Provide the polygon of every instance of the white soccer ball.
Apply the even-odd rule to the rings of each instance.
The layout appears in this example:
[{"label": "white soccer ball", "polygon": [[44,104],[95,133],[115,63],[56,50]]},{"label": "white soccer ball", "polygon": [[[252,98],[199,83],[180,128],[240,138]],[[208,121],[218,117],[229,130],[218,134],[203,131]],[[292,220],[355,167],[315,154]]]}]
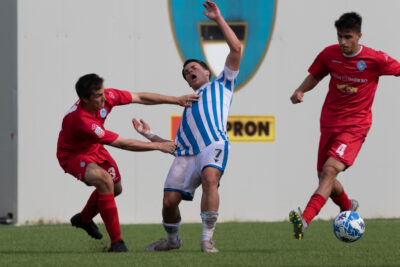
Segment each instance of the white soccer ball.
[{"label": "white soccer ball", "polygon": [[365,230],[365,225],[363,220],[357,212],[351,211],[343,211],[336,216],[333,222],[333,230],[336,237],[340,240],[346,242],[352,242],[356,241],[361,238]]}]

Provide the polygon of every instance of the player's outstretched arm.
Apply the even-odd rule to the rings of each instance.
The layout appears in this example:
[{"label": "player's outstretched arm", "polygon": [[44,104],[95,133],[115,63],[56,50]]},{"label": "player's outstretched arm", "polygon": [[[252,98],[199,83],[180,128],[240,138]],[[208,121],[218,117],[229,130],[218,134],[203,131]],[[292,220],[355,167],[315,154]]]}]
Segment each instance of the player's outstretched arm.
[{"label": "player's outstretched arm", "polygon": [[159,94],[143,92],[139,93],[135,93],[131,92],[132,98],[132,103],[137,103],[146,105],[167,104],[172,104],[179,105],[185,107],[190,107],[192,103],[193,102],[197,102],[199,97],[199,95],[195,94],[189,94],[177,97],[173,96],[170,96]]},{"label": "player's outstretched arm", "polygon": [[239,40],[233,31],[222,16],[218,7],[215,3],[207,0],[203,5],[208,11],[203,11],[204,15],[210,19],[216,22],[222,32],[229,47],[230,51],[228,55],[225,63],[228,68],[236,72],[239,68],[241,57],[241,44]]},{"label": "player's outstretched arm", "polygon": [[111,146],[126,150],[140,152],[148,151],[157,150],[161,151],[165,153],[172,153],[174,152],[176,148],[176,144],[175,143],[171,141],[161,142],[143,142],[138,140],[132,139],[125,139],[121,137],[118,137],[114,142],[110,144]]},{"label": "player's outstretched arm", "polygon": [[303,97],[305,92],[307,92],[311,90],[318,84],[320,80],[318,80],[315,78],[310,74],[311,75],[308,75],[302,83],[294,92],[290,99],[293,104],[295,104],[303,102]]},{"label": "player's outstretched arm", "polygon": [[140,122],[133,118],[132,121],[134,127],[136,131],[149,140],[153,142],[168,142],[171,140],[167,140],[162,138],[155,134],[151,131],[150,127],[144,120],[140,119]]}]

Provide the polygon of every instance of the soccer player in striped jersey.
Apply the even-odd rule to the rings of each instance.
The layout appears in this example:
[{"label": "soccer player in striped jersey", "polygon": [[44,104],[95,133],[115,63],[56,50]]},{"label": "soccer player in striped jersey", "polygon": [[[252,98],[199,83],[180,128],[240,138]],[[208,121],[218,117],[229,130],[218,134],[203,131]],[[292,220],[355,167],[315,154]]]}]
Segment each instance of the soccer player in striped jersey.
[{"label": "soccer player in striped jersey", "polygon": [[295,91],[291,97],[292,104],[302,103],[304,94],[314,88],[326,75],[330,74],[329,90],[323,107],[320,120],[321,128],[321,136],[319,145],[317,169],[319,180],[319,184],[303,212],[290,211],[289,218],[294,227],[294,235],[296,239],[302,239],[305,230],[313,219],[319,213],[329,197],[342,210],[357,210],[358,202],[354,200],[350,200],[345,192],[341,183],[336,179],[338,174],[353,165],[371,126],[372,120],[372,113],[371,109],[379,78],[382,74],[400,76],[400,63],[383,52],[375,50],[360,44],[362,17],[353,11],[342,15],[335,23],[339,44],[328,46],[319,54],[309,69],[309,74],[301,85]]},{"label": "soccer player in striped jersey", "polygon": [[[167,233],[167,239],[162,239],[151,244],[145,249],[148,251],[161,251],[179,248],[182,243],[179,233],[181,218],[179,207],[181,200],[192,200],[196,189],[201,184],[203,191],[201,202],[201,216],[203,227],[201,242],[201,251],[206,252],[219,252],[214,246],[212,238],[218,216],[219,202],[218,186],[226,165],[229,148],[228,137],[226,131],[227,120],[232,99],[235,80],[238,74],[241,57],[241,44],[237,37],[222,16],[216,4],[207,0],[203,5],[209,12],[203,11],[205,16],[216,22],[222,32],[230,50],[226,60],[224,69],[215,81],[210,82],[211,73],[207,65],[200,60],[190,59],[184,63],[182,73],[184,78],[199,97],[198,102],[194,102],[191,107],[185,108],[179,129],[175,139],[177,146],[175,153],[176,157],[167,176],[164,187],[163,208],[162,212],[164,229]],[[142,133],[149,131],[149,126],[142,121],[142,125],[137,121],[135,128],[140,129]],[[161,141],[158,136],[150,136],[152,141]]]}]

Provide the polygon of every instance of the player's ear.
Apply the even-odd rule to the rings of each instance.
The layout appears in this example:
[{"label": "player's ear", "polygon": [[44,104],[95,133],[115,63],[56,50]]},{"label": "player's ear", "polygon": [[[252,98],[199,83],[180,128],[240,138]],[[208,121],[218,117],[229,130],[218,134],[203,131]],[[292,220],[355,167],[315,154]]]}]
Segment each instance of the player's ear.
[{"label": "player's ear", "polygon": [[209,79],[210,81],[211,79],[211,75],[209,74],[211,74],[210,70],[206,70],[206,74]]}]

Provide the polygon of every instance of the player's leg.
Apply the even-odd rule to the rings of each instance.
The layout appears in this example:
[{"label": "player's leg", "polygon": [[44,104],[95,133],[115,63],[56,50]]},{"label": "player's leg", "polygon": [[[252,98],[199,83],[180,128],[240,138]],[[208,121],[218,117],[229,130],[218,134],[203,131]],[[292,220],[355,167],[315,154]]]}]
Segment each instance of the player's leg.
[{"label": "player's leg", "polygon": [[114,197],[114,183],[111,174],[107,171],[101,167],[93,163],[89,163],[86,169],[85,178],[85,182],[89,185],[95,186],[98,191],[98,209],[101,216],[105,225],[111,241],[111,247],[109,251],[114,252],[124,252],[128,251],[126,247],[121,238],[121,233],[118,215],[118,212]]},{"label": "player's leg", "polygon": [[173,249],[177,249],[181,247],[182,243],[180,236],[180,232],[181,218],[179,208],[179,204],[182,199],[182,194],[178,192],[174,191],[164,191],[163,204],[162,212],[163,220],[163,227],[167,234],[167,239],[161,239],[148,245],[145,250],[149,252],[158,251],[165,251]]},{"label": "player's leg", "polygon": [[213,167],[206,167],[203,171],[201,180],[203,192],[201,202],[201,211],[202,227],[201,248],[203,252],[218,252],[218,249],[214,248],[214,243],[212,239],[218,217],[219,204],[220,200],[218,189],[218,184],[222,174],[220,170]]},{"label": "player's leg", "polygon": [[199,154],[198,160],[198,164],[201,168],[201,183],[203,192],[201,202],[201,213],[202,225],[201,250],[204,252],[219,252],[214,246],[213,236],[218,217],[220,198],[218,190],[220,179],[225,169],[228,158],[229,150],[229,142],[219,142],[210,145]]},{"label": "player's leg", "polygon": [[162,207],[163,226],[167,234],[167,239],[161,239],[148,245],[145,250],[150,252],[157,251],[163,251],[180,248],[182,244],[179,232],[180,231],[181,219],[179,208],[179,204],[184,197],[188,200],[191,200],[193,196],[191,194],[192,192],[185,191],[184,185],[188,167],[193,161],[191,156],[183,156],[181,157],[176,157],[171,166],[164,185],[163,208]]}]

